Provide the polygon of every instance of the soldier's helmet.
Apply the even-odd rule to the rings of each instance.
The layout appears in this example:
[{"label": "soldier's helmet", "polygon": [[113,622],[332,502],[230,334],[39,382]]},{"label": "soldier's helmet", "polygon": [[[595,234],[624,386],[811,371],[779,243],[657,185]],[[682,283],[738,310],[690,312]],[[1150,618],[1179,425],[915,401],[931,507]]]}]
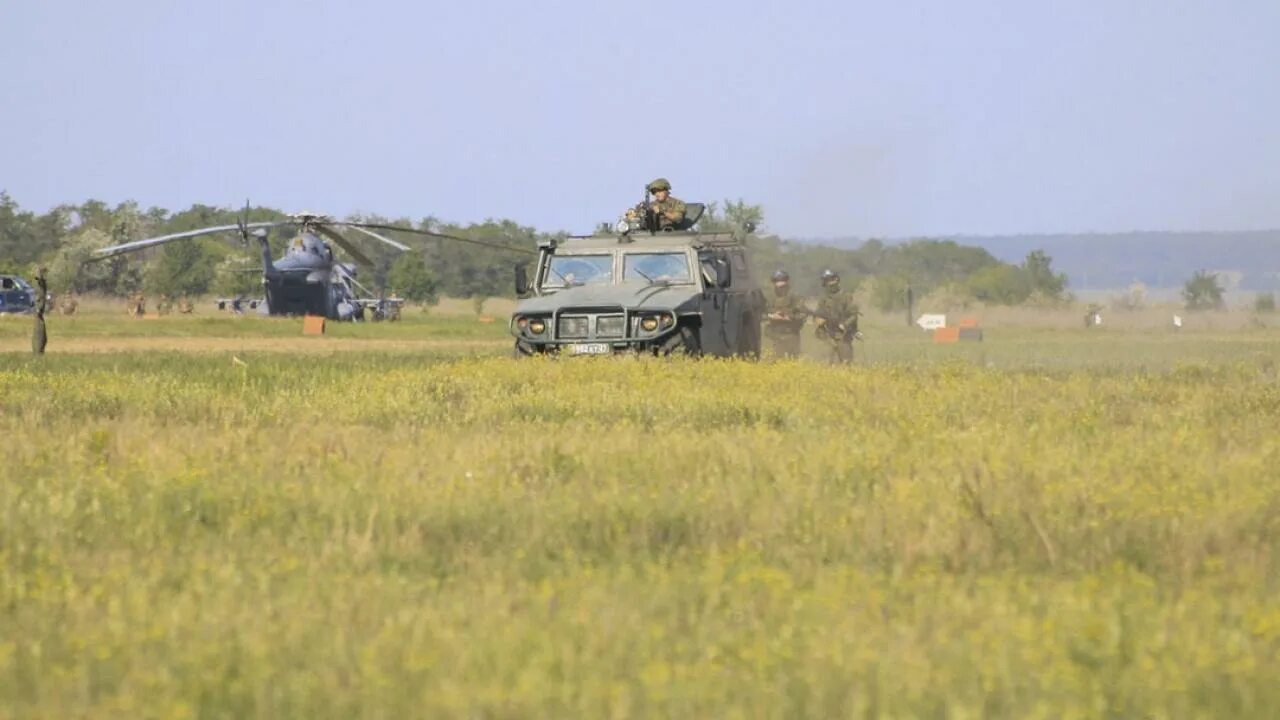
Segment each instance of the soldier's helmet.
[{"label": "soldier's helmet", "polygon": [[658,178],[647,184],[647,191],[651,193],[659,191],[671,191],[671,183],[665,178]]},{"label": "soldier's helmet", "polygon": [[772,276],[772,281],[776,283],[783,282],[789,282],[789,274],[784,270],[780,269],[774,272]]},{"label": "soldier's helmet", "polygon": [[821,275],[821,281],[823,285],[829,285],[839,283],[840,277],[838,273],[833,270],[828,268],[823,271]]}]

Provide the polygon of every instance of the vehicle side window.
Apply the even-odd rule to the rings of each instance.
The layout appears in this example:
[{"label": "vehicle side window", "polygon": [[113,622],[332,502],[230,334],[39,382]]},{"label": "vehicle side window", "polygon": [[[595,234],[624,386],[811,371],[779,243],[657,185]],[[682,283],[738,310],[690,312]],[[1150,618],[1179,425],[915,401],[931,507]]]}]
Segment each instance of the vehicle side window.
[{"label": "vehicle side window", "polygon": [[14,281],[10,278],[6,278],[0,279],[0,287],[6,290],[10,290],[14,289],[16,285]]}]

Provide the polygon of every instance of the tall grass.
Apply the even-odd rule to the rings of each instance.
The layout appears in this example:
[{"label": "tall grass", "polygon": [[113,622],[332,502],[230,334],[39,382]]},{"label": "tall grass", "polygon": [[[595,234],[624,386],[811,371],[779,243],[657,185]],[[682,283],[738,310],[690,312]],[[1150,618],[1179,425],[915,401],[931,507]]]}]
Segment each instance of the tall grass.
[{"label": "tall grass", "polygon": [[852,369],[788,363],[438,359],[408,352],[297,358],[282,354],[144,354],[0,356],[0,714],[27,717],[405,717],[784,717],[1271,717],[1280,700],[1280,451],[1276,340],[1211,338],[1221,352],[1202,356],[1195,342],[1163,341],[1156,349],[1113,337],[1055,364],[1035,333],[984,342],[988,360],[885,331],[883,343],[918,349],[925,361],[903,363],[890,353]]}]

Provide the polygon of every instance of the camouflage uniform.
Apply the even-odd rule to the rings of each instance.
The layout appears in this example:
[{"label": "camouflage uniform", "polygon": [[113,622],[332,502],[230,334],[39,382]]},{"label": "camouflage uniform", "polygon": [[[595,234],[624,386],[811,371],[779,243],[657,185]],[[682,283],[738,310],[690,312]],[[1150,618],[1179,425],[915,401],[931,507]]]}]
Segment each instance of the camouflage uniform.
[{"label": "camouflage uniform", "polygon": [[685,219],[687,208],[684,202],[670,195],[671,184],[664,178],[658,178],[648,184],[645,189],[651,194],[660,191],[666,191],[668,195],[666,199],[661,201],[655,200],[643,203],[627,213],[628,217],[639,217],[647,211],[648,215],[643,218],[646,224],[654,229],[663,231],[676,229]]},{"label": "camouflage uniform", "polygon": [[[794,358],[799,356],[801,351],[801,329],[810,312],[800,297],[788,291],[784,294],[776,294],[767,300],[765,314],[765,334],[769,338],[774,354],[781,358]],[[779,315],[786,319],[774,319],[771,315]]]},{"label": "camouflage uniform", "polygon": [[817,337],[832,346],[832,363],[848,364],[852,362],[853,356],[852,344],[858,331],[859,308],[851,293],[840,291],[837,275],[835,284],[826,285],[824,273],[824,287],[825,293],[818,301],[814,315],[817,320],[816,333]]},{"label": "camouflage uniform", "polygon": [[671,195],[664,201],[654,201],[649,203],[649,210],[655,219],[659,230],[673,230],[684,221],[686,214],[686,203]]}]

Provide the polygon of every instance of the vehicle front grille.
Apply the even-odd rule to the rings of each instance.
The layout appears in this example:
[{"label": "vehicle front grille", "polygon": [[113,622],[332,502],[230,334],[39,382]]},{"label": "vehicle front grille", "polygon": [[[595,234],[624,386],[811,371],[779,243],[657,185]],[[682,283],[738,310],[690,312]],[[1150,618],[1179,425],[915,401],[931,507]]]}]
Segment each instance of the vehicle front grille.
[{"label": "vehicle front grille", "polygon": [[600,338],[621,338],[625,336],[625,327],[623,315],[609,315],[607,316],[599,316],[596,318],[595,333],[595,337]]},{"label": "vehicle front grille", "polygon": [[559,318],[557,329],[557,336],[561,338],[574,339],[588,337],[589,322],[589,318],[584,316],[569,316]]}]

